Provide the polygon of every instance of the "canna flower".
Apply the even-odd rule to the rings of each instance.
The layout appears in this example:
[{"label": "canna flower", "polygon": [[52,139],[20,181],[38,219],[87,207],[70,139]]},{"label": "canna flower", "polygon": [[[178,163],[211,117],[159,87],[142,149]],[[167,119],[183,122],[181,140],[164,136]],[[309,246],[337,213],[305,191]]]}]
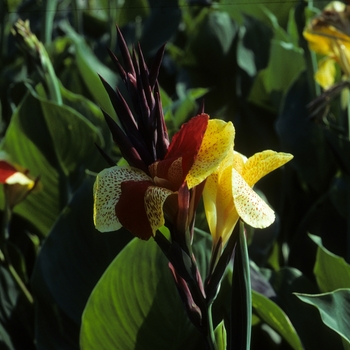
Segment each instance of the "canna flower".
[{"label": "canna flower", "polygon": [[336,64],[339,66],[343,75],[343,80],[350,79],[350,23],[349,19],[350,11],[350,7],[341,2],[335,1],[329,4],[321,13],[312,20],[305,30],[303,34],[309,44],[310,49],[319,54],[325,56],[319,63],[317,71],[315,75],[315,79],[324,89],[328,89],[335,83],[336,73]]},{"label": "canna flower", "polygon": [[176,219],[178,201],[176,197],[181,189],[185,186],[190,190],[204,181],[220,164],[231,150],[234,136],[234,129],[232,123],[227,123],[221,120],[209,120],[209,116],[203,113],[191,119],[188,123],[184,124],[180,130],[173,138],[163,159],[154,162],[149,165],[147,171],[131,166],[125,167],[115,166],[105,169],[97,175],[94,187],[94,222],[97,229],[102,232],[117,230],[123,226],[139,238],[146,240],[155,235],[156,231],[165,224],[165,218],[174,223]]},{"label": "canna flower", "polygon": [[224,246],[232,232],[240,216],[249,225],[256,228],[266,228],[274,222],[275,218],[274,212],[256,192],[252,188],[262,177],[286,163],[294,157],[290,154],[284,153],[279,153],[269,150],[257,153],[248,159],[240,153],[236,152],[232,149],[214,172],[207,178],[203,193],[205,211],[210,231],[213,238],[213,246],[215,247],[219,240],[222,239],[222,245]]},{"label": "canna flower", "polygon": [[34,180],[28,176],[28,170],[21,169],[20,167],[16,167],[3,158],[0,162],[0,183],[4,185],[4,191],[9,208],[12,209],[16,205],[24,200],[29,193],[36,187],[38,183],[38,179]]}]

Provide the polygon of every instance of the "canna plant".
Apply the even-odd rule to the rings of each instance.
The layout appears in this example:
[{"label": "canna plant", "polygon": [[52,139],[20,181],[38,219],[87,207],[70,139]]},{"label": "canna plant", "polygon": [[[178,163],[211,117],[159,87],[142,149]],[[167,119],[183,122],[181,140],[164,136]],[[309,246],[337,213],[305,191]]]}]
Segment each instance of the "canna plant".
[{"label": "canna plant", "polygon": [[[170,141],[162,111],[157,78],[164,48],[159,50],[152,68],[148,70],[140,46],[130,54],[121,32],[117,28],[120,48],[124,63],[124,68],[114,54],[110,52],[111,57],[130,94],[130,106],[118,89],[114,90],[105,80],[101,78],[118,116],[117,122],[104,112],[107,123],[127,165],[115,165],[111,158],[101,150],[110,166],[97,175],[94,187],[94,222],[97,229],[102,232],[114,231],[124,227],[136,237],[145,240],[154,239],[169,261],[169,268],[190,321],[202,335],[207,349],[218,349],[227,343],[225,324],[221,319],[220,330],[214,331],[217,324],[213,323],[211,307],[216,297],[227,266],[237,245],[236,259],[241,257],[240,248],[246,244],[236,244],[241,240],[245,241],[244,226],[240,225],[240,234],[231,234],[239,219],[254,227],[265,228],[275,220],[274,212],[251,188],[262,177],[292,159],[292,155],[270,151],[259,153],[248,159],[234,150],[235,129],[232,123],[210,118],[203,110],[183,125]],[[213,241],[210,269],[203,284],[192,245],[195,233],[195,213],[203,193],[205,211]],[[245,343],[249,348],[249,321],[244,331]],[[83,347],[90,348],[83,330],[81,341]],[[248,285],[246,304],[250,313],[250,289]],[[169,236],[164,233],[164,226],[169,230]],[[249,270],[248,265],[237,265]],[[227,337],[232,337],[229,330]]]}]

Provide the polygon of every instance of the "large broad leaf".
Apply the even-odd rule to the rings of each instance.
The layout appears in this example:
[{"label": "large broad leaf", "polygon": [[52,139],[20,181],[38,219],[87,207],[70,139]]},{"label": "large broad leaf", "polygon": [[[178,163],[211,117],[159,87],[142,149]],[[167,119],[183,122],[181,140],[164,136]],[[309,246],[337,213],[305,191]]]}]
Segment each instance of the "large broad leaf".
[{"label": "large broad leaf", "polygon": [[[304,58],[302,50],[291,43],[275,40],[271,40],[270,59],[267,67],[259,72],[249,96],[249,101],[266,108],[270,108],[269,104],[274,106],[275,110],[278,111],[285,93],[287,92],[292,83],[297,80],[300,74],[305,68]],[[288,69],[286,69],[285,62],[288,61]]]},{"label": "large broad leaf", "polygon": [[318,285],[320,289],[323,293],[332,291],[337,289],[344,288],[350,288],[350,265],[346,263],[344,259],[332,253],[325,248],[322,244],[322,240],[319,236],[309,235],[311,238],[318,246],[317,251],[316,260],[314,268],[314,272]]},{"label": "large broad leaf", "polygon": [[[58,105],[46,99],[43,95],[42,89],[38,85],[37,89],[41,96],[34,92],[28,93],[13,115],[1,148],[8,153],[14,162],[29,170],[31,175],[35,177],[39,176],[42,186],[41,190],[28,196],[24,202],[16,207],[15,211],[34,225],[43,235],[47,234],[62,209],[67,203],[72,193],[82,180],[86,169],[97,171],[104,162],[94,144],[97,143],[103,147],[105,146],[106,127],[102,115],[91,102],[87,102],[83,97],[79,97],[62,89],[65,101],[69,101],[69,105]],[[80,109],[84,114],[79,113]]]},{"label": "large broad leaf", "polygon": [[[113,350],[118,349],[126,350],[131,349],[178,349],[185,345],[188,349],[190,344],[195,344],[199,335],[198,331],[189,323],[169,270],[167,261],[162,252],[153,240],[145,242],[134,238],[116,258],[109,267],[96,286],[89,299],[83,315],[80,342],[83,350],[104,348]],[[198,263],[207,262],[207,255],[210,250],[210,243],[208,237],[196,232],[197,239],[195,255]]]},{"label": "large broad leaf", "polygon": [[92,189],[94,178],[89,175],[85,180],[69,204],[62,213],[49,235],[46,239],[38,257],[34,270],[32,280],[32,288],[36,301],[37,323],[36,338],[39,349],[79,349],[79,332],[82,312],[93,288],[109,264],[131,238],[130,234],[123,230],[117,232],[103,233],[97,232],[94,227],[92,217],[93,200]]},{"label": "large broad leaf", "polygon": [[350,345],[350,325],[349,321],[350,315],[350,289],[339,289],[333,292],[315,295],[310,295],[306,294],[296,293],[296,296],[306,303],[310,304],[314,306],[319,310],[322,320],[326,325],[337,333],[347,342],[348,346]]},{"label": "large broad leaf", "polygon": [[294,350],[303,350],[303,347],[299,337],[295,329],[290,320],[283,310],[275,303],[268,298],[261,294],[254,291],[252,293],[252,304],[254,312],[265,322],[272,328],[282,336]]}]

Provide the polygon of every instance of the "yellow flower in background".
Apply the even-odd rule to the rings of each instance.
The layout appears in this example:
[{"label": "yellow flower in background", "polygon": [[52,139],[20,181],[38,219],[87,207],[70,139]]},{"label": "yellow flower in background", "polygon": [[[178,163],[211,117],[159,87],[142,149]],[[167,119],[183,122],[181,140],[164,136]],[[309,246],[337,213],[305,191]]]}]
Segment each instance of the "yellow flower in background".
[{"label": "yellow flower in background", "polygon": [[249,225],[256,228],[266,228],[274,222],[275,218],[274,212],[256,192],[252,188],[256,182],[269,173],[291,160],[293,156],[287,153],[280,153],[269,150],[257,153],[248,159],[240,153],[236,152],[232,149],[214,173],[208,177],[203,193],[204,206],[210,231],[213,238],[213,246],[215,246],[221,236],[224,246],[230,236],[240,216]]},{"label": "yellow flower in background", "polygon": [[305,29],[303,35],[308,42],[310,49],[318,54],[326,56],[319,61],[318,69],[315,75],[315,79],[325,90],[334,85],[336,76],[336,69],[335,65],[338,64],[343,74],[343,79],[350,79],[350,23],[349,19],[350,11],[350,7],[341,2],[336,1],[330,3],[322,12],[321,14],[315,17]]}]

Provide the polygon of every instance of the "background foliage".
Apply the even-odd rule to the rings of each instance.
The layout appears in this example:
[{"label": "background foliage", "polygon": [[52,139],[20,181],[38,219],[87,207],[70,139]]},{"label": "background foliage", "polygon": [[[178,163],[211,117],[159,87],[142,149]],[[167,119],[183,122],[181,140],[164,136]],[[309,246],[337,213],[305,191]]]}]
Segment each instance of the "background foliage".
[{"label": "background foliage", "polygon": [[[200,349],[200,338],[187,322],[164,258],[153,242],[134,241],[126,230],[101,235],[94,229],[92,219],[92,186],[95,174],[107,165],[95,146],[95,142],[118,162],[120,155],[112,142],[100,108],[116,116],[97,73],[114,86],[122,87],[108,56],[106,46],[118,55],[115,25],[120,27],[128,43],[140,43],[147,61],[151,62],[156,51],[162,44],[167,43],[160,74],[163,107],[169,131],[173,134],[184,121],[195,115],[201,102],[205,99],[205,111],[213,117],[233,121],[236,131],[235,149],[248,156],[264,149],[289,152],[295,157],[292,162],[260,182],[258,188],[267,198],[277,215],[277,221],[268,229],[251,231],[249,248],[253,294],[252,349],[281,349],[348,349],[350,345],[348,319],[350,312],[350,210],[350,144],[345,131],[349,128],[338,107],[328,112],[336,115],[340,128],[336,129],[311,119],[307,106],[321,91],[313,80],[316,58],[309,50],[302,33],[307,21],[325,6],[326,2],[292,1],[280,3],[256,0],[246,3],[235,1],[146,0],[118,1],[96,0],[87,2],[71,1],[0,1],[0,79],[1,147],[13,160],[41,179],[42,190],[32,194],[16,208],[7,242],[16,269],[34,296],[34,304],[27,303],[5,267],[0,264],[0,348],[9,349],[155,349],[184,347],[184,343]],[[47,77],[37,70],[38,63],[28,51],[19,50],[11,29],[18,18],[29,19],[32,31],[44,45],[55,73],[49,78],[59,87],[60,104],[46,90]],[[204,273],[210,249],[210,236],[199,229],[195,246],[199,255],[198,262]],[[214,307],[214,317],[226,313],[232,273],[229,269]],[[203,214],[198,212],[197,227],[207,231]]]}]

